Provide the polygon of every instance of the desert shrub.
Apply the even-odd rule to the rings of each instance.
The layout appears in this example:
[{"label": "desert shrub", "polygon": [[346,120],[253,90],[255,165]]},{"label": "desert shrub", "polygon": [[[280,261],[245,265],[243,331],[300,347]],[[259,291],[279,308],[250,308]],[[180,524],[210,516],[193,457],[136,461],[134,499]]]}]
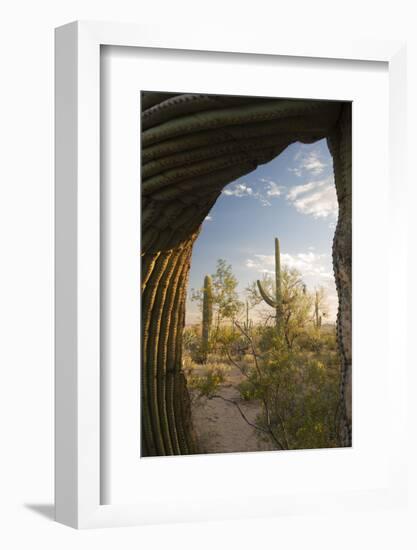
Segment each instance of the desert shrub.
[{"label": "desert shrub", "polygon": [[258,428],[266,434],[282,449],[298,449],[332,447],[339,446],[336,417],[339,394],[339,372],[329,364],[305,354],[298,353],[281,348],[280,350],[272,350],[258,361],[258,367],[252,366],[246,380],[240,384],[239,390],[243,399],[259,399],[263,405],[262,412],[257,419]]},{"label": "desert shrub", "polygon": [[263,327],[257,327],[253,340],[256,346],[260,353],[266,353],[275,348],[282,348],[282,343],[277,334],[275,326],[265,326]]},{"label": "desert shrub", "polygon": [[[222,399],[229,402],[239,409],[243,419],[256,429],[259,436],[270,441],[279,449],[299,449],[333,447],[340,446],[339,429],[339,402],[340,367],[334,326],[321,322],[327,317],[324,289],[317,289],[313,294],[307,290],[297,270],[282,270],[282,323],[268,323],[267,317],[262,324],[255,325],[250,318],[250,305],[255,306],[261,300],[256,281],[248,288],[249,298],[244,312],[236,294],[237,281],[228,265],[221,261],[213,277],[215,321],[209,336],[208,346],[201,350],[201,326],[188,327],[184,332],[184,348],[189,357],[189,362],[183,365],[190,387],[196,390],[199,396]],[[228,363],[239,370],[243,379],[238,385],[240,398],[246,401],[256,401],[262,406],[254,423],[247,418],[237,399],[230,399],[216,391],[227,379],[228,367],[223,363]],[[274,281],[266,278],[262,283],[273,291]],[[194,292],[193,298],[201,302],[201,292]],[[203,363],[196,370],[194,362]]]},{"label": "desert shrub", "polygon": [[214,363],[209,363],[205,365],[203,373],[198,375],[191,375],[188,380],[188,385],[199,392],[200,396],[212,397],[220,386],[222,384],[226,381],[228,372],[230,371],[230,367],[227,365]]},{"label": "desert shrub", "polygon": [[[258,328],[250,346],[254,350],[252,362],[239,363],[245,378],[238,387],[242,400],[257,400],[262,404],[261,412],[256,420],[256,425],[260,434],[269,438],[280,449],[320,448],[340,446],[337,427],[337,417],[339,394],[339,362],[337,354],[333,350],[333,342],[324,338],[319,351],[313,352],[299,346],[288,348],[285,338],[278,336],[274,328]],[[239,360],[234,356],[234,362]]]},{"label": "desert shrub", "polygon": [[258,392],[257,383],[253,380],[248,379],[243,381],[238,385],[238,389],[241,396],[245,401],[251,401],[249,400],[259,399],[262,395]]},{"label": "desert shrub", "polygon": [[196,364],[195,363],[190,355],[184,354],[182,360],[182,370],[187,379],[191,378],[193,375],[196,368]]},{"label": "desert shrub", "polygon": [[192,326],[185,327],[183,333],[183,349],[185,353],[189,355],[194,362],[200,362],[201,358],[201,329],[199,325],[190,325]]},{"label": "desert shrub", "polygon": [[329,328],[327,331],[323,329],[321,334],[321,338],[323,343],[323,349],[336,352],[337,351],[337,347],[336,332],[334,327]]},{"label": "desert shrub", "polygon": [[337,351],[337,347],[335,327],[331,325],[327,325],[318,330],[313,325],[309,325],[300,335],[298,339],[296,349],[316,353],[321,353],[326,351],[333,352]]}]

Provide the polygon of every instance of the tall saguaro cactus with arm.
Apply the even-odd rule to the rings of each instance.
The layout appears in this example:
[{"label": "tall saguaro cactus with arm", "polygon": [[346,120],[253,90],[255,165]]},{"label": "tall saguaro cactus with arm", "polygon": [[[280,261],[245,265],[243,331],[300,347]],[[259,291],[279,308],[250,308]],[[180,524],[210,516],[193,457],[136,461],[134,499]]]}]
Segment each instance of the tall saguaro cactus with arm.
[{"label": "tall saguaro cactus with arm", "polygon": [[207,360],[207,356],[209,345],[210,330],[212,322],[213,297],[212,292],[212,281],[210,276],[206,275],[204,280],[203,299],[203,308],[202,331],[202,340],[201,357],[204,362]]},{"label": "tall saguaro cactus with arm", "polygon": [[258,288],[262,298],[267,304],[275,309],[276,313],[276,323],[277,331],[279,332],[282,326],[282,299],[281,276],[280,253],[280,248],[279,239],[275,237],[275,299],[271,298],[263,287],[261,282],[258,279],[257,282]]}]

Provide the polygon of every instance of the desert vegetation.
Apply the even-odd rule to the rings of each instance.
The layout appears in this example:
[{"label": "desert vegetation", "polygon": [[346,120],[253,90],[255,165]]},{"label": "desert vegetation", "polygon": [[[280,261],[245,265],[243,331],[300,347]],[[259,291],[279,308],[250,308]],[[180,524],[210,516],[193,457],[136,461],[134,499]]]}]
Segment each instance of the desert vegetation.
[{"label": "desert vegetation", "polygon": [[205,277],[201,288],[192,290],[192,298],[199,306],[202,322],[185,327],[183,335],[183,367],[191,397],[191,407],[194,427],[201,452],[224,452],[260,450],[281,450],[338,447],[344,445],[339,431],[341,410],[340,395],[340,364],[336,341],[335,323],[328,322],[325,290],[321,288],[308,288],[297,270],[281,265],[279,240],[275,238],[275,273],[248,285],[243,296],[237,292],[238,282],[229,263],[223,259],[218,260],[214,273]]}]

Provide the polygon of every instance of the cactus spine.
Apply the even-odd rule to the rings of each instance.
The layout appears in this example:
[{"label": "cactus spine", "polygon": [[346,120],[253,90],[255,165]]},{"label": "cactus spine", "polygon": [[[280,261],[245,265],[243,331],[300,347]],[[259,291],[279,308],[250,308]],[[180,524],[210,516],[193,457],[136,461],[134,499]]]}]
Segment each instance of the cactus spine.
[{"label": "cactus spine", "polygon": [[266,303],[275,309],[276,313],[276,323],[277,331],[279,332],[282,326],[282,300],[281,277],[280,252],[280,248],[279,239],[275,237],[275,299],[271,298],[263,287],[261,282],[258,279],[257,282],[258,288],[262,298]]},{"label": "cactus spine", "polygon": [[207,359],[207,356],[209,348],[209,342],[210,332],[212,321],[213,304],[212,287],[212,281],[210,276],[206,275],[204,280],[203,299],[203,308],[202,331],[202,360],[204,363]]}]

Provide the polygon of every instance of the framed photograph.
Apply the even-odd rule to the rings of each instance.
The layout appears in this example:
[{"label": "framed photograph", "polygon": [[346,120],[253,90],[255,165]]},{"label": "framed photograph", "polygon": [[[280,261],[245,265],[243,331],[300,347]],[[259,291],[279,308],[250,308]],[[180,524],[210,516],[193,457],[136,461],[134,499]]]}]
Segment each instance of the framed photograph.
[{"label": "framed photograph", "polygon": [[165,29],[104,23],[75,23],[56,29],[56,520],[76,528],[263,516],[293,513],[401,506],[406,499],[405,454],[405,292],[405,253],[398,246],[406,232],[403,198],[405,44],[382,41],[342,43],[283,42],[263,35],[250,42],[240,32],[212,34],[205,28],[181,34]]}]

